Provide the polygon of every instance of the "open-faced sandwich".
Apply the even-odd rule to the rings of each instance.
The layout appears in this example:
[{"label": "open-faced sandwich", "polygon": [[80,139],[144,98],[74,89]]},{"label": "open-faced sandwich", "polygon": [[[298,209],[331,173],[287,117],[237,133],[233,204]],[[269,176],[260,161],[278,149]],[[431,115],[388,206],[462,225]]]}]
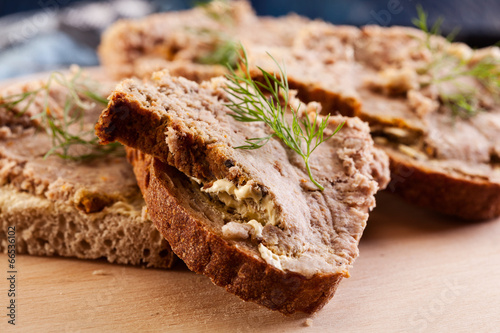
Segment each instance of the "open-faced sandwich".
[{"label": "open-faced sandwich", "polygon": [[300,311],[311,313],[322,307],[333,295],[340,280],[349,275],[348,271],[358,253],[357,247],[368,217],[368,213],[375,205],[374,194],[388,183],[387,157],[374,147],[367,124],[356,118],[337,116],[323,118],[319,113],[321,106],[317,103],[302,104],[286,86],[286,78],[281,81],[268,77],[273,83],[262,89],[246,75],[247,85],[240,82],[242,78],[234,74],[232,82],[220,77],[200,84],[183,78],[171,76],[165,71],[156,73],[148,81],[124,80],[111,95],[108,107],[102,114],[96,127],[96,133],[103,143],[120,142],[128,147],[128,154],[153,221],[177,254],[191,270],[207,275],[214,283],[243,298],[285,313]]},{"label": "open-faced sandwich", "polygon": [[147,211],[132,170],[125,157],[122,146],[99,146],[93,132],[94,125],[113,83],[100,79],[99,83],[80,70],[66,74],[54,73],[43,79],[21,83],[0,90],[0,222],[0,251],[7,251],[7,229],[14,226],[17,236],[16,253],[49,256],[54,255],[89,259],[106,258],[109,262],[163,268],[171,267],[175,257],[166,241],[161,236],[147,216]]}]

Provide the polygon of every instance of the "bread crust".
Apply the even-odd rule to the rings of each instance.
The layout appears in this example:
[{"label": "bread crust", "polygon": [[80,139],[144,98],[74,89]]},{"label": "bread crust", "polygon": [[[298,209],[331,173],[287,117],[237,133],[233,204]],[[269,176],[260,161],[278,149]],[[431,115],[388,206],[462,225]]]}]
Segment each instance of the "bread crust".
[{"label": "bread crust", "polygon": [[282,271],[266,263],[262,258],[251,255],[210,230],[191,212],[192,208],[184,206],[172,192],[173,183],[172,179],[185,177],[182,173],[152,157],[132,148],[127,148],[128,159],[133,165],[138,182],[148,206],[149,214],[158,229],[171,245],[174,252],[185,262],[189,269],[209,277],[214,284],[222,287],[246,301],[254,302],[285,314],[291,314],[298,311],[312,313],[322,308],[333,296],[342,278],[342,274],[317,274],[308,279],[297,273]]},{"label": "bread crust", "polygon": [[[181,145],[174,154],[170,149],[166,141],[156,139],[163,136],[168,126],[176,128],[183,125],[173,122],[163,122],[158,118],[148,112],[142,105],[125,93],[116,91],[112,94],[108,108],[103,111],[101,116],[95,126],[96,133],[103,144],[114,142],[118,137],[124,145],[134,147],[142,147],[146,153],[155,156],[165,156],[162,161],[174,166],[185,173],[190,174],[201,179],[223,178],[227,176],[226,156],[220,154],[215,145],[206,143],[191,134],[186,134],[183,138]],[[140,128],[153,135],[139,135],[135,128]],[[130,108],[140,115],[139,117],[131,115]],[[189,148],[193,146],[199,147],[196,151]]]},{"label": "bread crust", "polygon": [[500,184],[477,179],[467,179],[417,165],[401,157],[389,149],[384,149],[390,158],[391,181],[387,190],[399,195],[409,202],[423,207],[430,208],[442,213],[470,220],[477,220],[490,219],[500,215]]}]

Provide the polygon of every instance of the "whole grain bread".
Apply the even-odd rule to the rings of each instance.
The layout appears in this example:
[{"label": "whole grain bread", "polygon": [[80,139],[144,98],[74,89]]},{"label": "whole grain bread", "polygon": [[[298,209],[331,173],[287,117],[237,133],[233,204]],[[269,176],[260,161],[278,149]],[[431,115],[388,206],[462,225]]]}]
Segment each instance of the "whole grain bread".
[{"label": "whole grain bread", "polygon": [[[413,157],[390,145],[384,144],[384,151],[390,156],[392,181],[388,186],[388,190],[398,194],[410,202],[426,207],[432,208],[446,214],[458,216],[468,219],[474,219],[491,218],[500,215],[500,179],[497,172],[495,178],[481,176],[481,172],[487,174],[491,172],[487,166],[453,161],[431,160],[423,160]],[[476,176],[465,175],[461,172],[465,167],[469,168],[469,174],[475,174]]]},{"label": "whole grain bread", "polygon": [[[326,136],[344,121],[343,129],[316,150],[310,161],[315,178],[326,187],[320,192],[309,179],[303,160],[275,138],[258,150],[234,149],[250,137],[269,135],[267,127],[261,123],[241,123],[230,116],[227,106],[226,80],[219,78],[200,84],[159,72],[148,82],[125,80],[112,93],[108,107],[102,114],[96,127],[96,133],[104,143],[117,140],[130,147],[129,156],[153,221],[171,245],[174,252],[194,271],[207,275],[216,284],[246,300],[252,301],[284,313],[300,311],[311,313],[319,309],[332,297],[341,278],[348,276],[348,271],[358,253],[357,245],[365,226],[369,210],[375,206],[374,194],[388,182],[387,157],[374,148],[367,125],[358,119],[335,116],[330,118]],[[301,118],[314,113],[319,105],[312,103],[300,109]],[[299,103],[291,94],[292,103]]]},{"label": "whole grain bread", "polygon": [[[43,88],[47,83],[47,78],[18,84],[3,89],[0,94],[0,127],[0,251],[7,251],[7,231],[9,227],[16,227],[16,252],[34,255],[75,257],[85,259],[105,258],[110,262],[123,264],[142,265],[149,267],[168,268],[173,264],[175,258],[168,244],[158,232],[148,217],[146,208],[132,170],[125,157],[112,156],[99,158],[86,162],[75,162],[63,159],[55,155],[44,157],[52,147],[52,139],[46,129],[46,123],[39,117],[44,108],[46,96],[50,110],[55,114],[63,109],[69,95],[68,89],[53,80],[47,95]],[[100,107],[96,105],[88,110],[83,119],[87,128],[92,128],[100,112]],[[14,105],[3,104],[20,94],[39,90],[39,92]],[[104,96],[108,93],[112,83],[103,80],[94,92]],[[82,95],[81,103],[91,103],[89,99]],[[67,130],[74,134],[75,125]],[[68,80],[74,78],[73,74],[68,74]]]}]

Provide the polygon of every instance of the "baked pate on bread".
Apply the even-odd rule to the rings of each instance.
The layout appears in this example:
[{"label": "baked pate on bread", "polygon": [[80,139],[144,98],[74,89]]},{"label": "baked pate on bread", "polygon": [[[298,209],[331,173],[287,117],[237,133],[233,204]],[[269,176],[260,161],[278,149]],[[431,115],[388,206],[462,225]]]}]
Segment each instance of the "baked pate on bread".
[{"label": "baked pate on bread", "polygon": [[[46,256],[61,256],[88,259],[106,258],[109,262],[122,264],[143,265],[149,267],[167,268],[171,266],[175,257],[166,241],[161,236],[147,216],[147,211],[132,170],[125,157],[104,156],[87,161],[70,161],[55,155],[44,157],[53,146],[53,138],[47,132],[47,123],[40,117],[46,105],[48,112],[61,116],[67,102],[71,98],[68,88],[52,80],[51,87],[46,89],[49,79],[23,83],[3,89],[0,94],[0,163],[0,251],[7,251],[7,231],[9,227],[16,227],[16,253]],[[83,120],[87,129],[92,129],[101,109],[96,105],[85,112]],[[94,92],[106,96],[112,83],[108,82]],[[21,96],[31,92],[26,98],[15,104],[5,104]],[[68,131],[72,133],[80,132],[78,124],[73,124]],[[89,99],[81,95],[81,103],[92,103]],[[75,79],[73,75],[68,75],[68,80]]]},{"label": "baked pate on bread", "polygon": [[[374,194],[388,183],[387,158],[374,148],[367,125],[358,119],[339,116],[331,116],[325,135],[334,131],[339,124],[345,122],[343,129],[316,149],[309,159],[315,178],[326,188],[322,192],[310,181],[302,159],[275,137],[258,150],[235,149],[249,138],[269,135],[269,130],[262,122],[244,123],[235,120],[227,107],[226,79],[218,78],[199,84],[182,78],[172,77],[166,72],[159,72],[149,81],[124,80],[111,95],[108,107],[102,114],[96,127],[96,133],[103,143],[118,141],[128,146],[128,154],[152,218],[175,252],[191,270],[208,276],[216,284],[244,299],[287,314],[299,311],[311,313],[321,308],[333,295],[341,278],[349,276],[348,271],[358,254],[357,246],[370,211],[375,205]],[[312,116],[319,105],[312,103],[299,109],[300,117]],[[291,96],[291,104],[300,102]]]},{"label": "baked pate on bread", "polygon": [[[292,44],[295,34],[307,23],[308,19],[292,14],[279,18],[257,17],[248,1],[232,1],[227,3],[216,1],[206,6],[199,7],[188,10],[169,12],[151,15],[144,19],[122,20],[114,24],[104,33],[98,50],[100,61],[109,74],[118,79],[134,76],[141,77],[149,77],[154,71],[168,69],[173,76],[181,76],[199,82],[227,73],[226,60],[223,56],[224,52],[234,50],[238,43],[265,45],[288,46]],[[213,52],[222,51],[221,57],[212,57]]]},{"label": "baked pate on bread", "polygon": [[[365,40],[366,49],[372,49],[383,40],[393,40],[384,48],[386,54],[399,55],[394,60],[385,56],[370,56],[372,62],[365,65],[378,70],[375,75],[365,80],[362,98],[365,106],[356,114],[370,123],[375,141],[390,156],[393,181],[390,189],[409,201],[451,215],[467,219],[487,219],[500,216],[500,102],[499,98],[500,62],[500,49],[496,47],[473,50],[465,44],[451,43],[440,37],[431,36],[431,47],[424,47],[426,35],[409,41],[408,32],[403,29],[381,29],[377,27],[365,27],[361,41]],[[459,72],[476,72],[477,74],[458,75]],[[491,82],[479,77],[485,74],[490,77]],[[385,102],[385,106],[375,107],[381,100]]]},{"label": "baked pate on bread", "polygon": [[[158,15],[137,21],[125,21],[111,28],[103,40],[100,55],[105,66],[116,73],[115,68],[129,68],[128,74],[142,77],[157,69],[169,69],[172,75],[180,75],[197,81],[224,73],[224,68],[218,64],[202,64],[197,55],[218,51],[217,37],[221,34],[227,39],[243,45],[248,53],[250,63],[272,73],[276,66],[267,53],[286,66],[290,86],[298,91],[298,97],[306,102],[316,101],[321,103],[324,111],[332,110],[348,116],[355,115],[370,123],[377,144],[390,156],[393,181],[388,189],[413,203],[465,219],[484,219],[500,216],[500,134],[500,116],[498,96],[498,70],[500,59],[500,49],[496,47],[474,50],[461,43],[451,43],[439,36],[428,36],[423,31],[413,28],[368,26],[361,28],[334,25],[291,15],[280,18],[257,17],[246,2],[239,1],[218,8],[218,16],[204,8]],[[497,82],[493,92],[483,83],[488,75]],[[258,79],[261,71],[251,67],[252,74]],[[200,34],[198,29],[206,29],[217,34]],[[231,24],[216,18],[225,17],[223,7]],[[466,117],[457,116],[457,110]]]},{"label": "baked pate on bread", "polygon": [[[431,47],[425,46],[427,36],[421,31],[403,27],[384,28],[372,26],[364,27],[353,39],[354,32],[325,24],[310,23],[317,28],[304,31],[297,41],[314,41],[306,44],[299,42],[291,49],[275,48],[250,48],[250,62],[272,72],[273,64],[268,61],[267,51],[285,62],[290,83],[305,101],[318,100],[324,105],[333,105],[344,114],[357,116],[369,123],[375,142],[390,156],[392,179],[389,190],[399,194],[410,202],[466,219],[489,219],[500,215],[500,108],[498,90],[500,66],[500,49],[496,47],[474,50],[463,44],[451,43],[438,36],[430,36]],[[335,45],[335,52],[325,51]],[[458,74],[462,72],[479,74]]]}]

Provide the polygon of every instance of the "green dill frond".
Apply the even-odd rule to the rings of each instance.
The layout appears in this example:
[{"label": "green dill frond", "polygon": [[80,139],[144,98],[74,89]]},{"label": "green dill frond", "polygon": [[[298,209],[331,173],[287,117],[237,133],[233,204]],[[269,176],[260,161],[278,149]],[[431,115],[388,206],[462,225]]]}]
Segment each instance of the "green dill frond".
[{"label": "green dill frond", "polygon": [[[451,110],[454,117],[459,117],[465,119],[476,115],[486,110],[480,107],[479,102],[478,91],[472,86],[463,85],[459,80],[465,77],[471,77],[476,79],[497,101],[500,93],[500,66],[497,61],[490,58],[485,58],[473,64],[452,57],[445,60],[449,67],[451,63],[452,68],[448,73],[440,74],[438,70],[431,72],[432,76],[431,83],[436,86],[440,100]],[[458,92],[450,95],[443,90],[440,86],[446,82],[451,83]]]},{"label": "green dill frond", "polygon": [[[329,115],[320,119],[317,113],[312,121],[307,116],[299,117],[300,104],[296,109],[289,104],[289,88],[286,70],[272,56],[268,54],[277,66],[277,72],[272,74],[257,66],[263,80],[256,81],[251,77],[246,50],[241,46],[243,55],[239,57],[241,62],[237,65],[237,69],[229,68],[230,72],[227,76],[229,83],[226,90],[229,96],[229,102],[225,105],[232,111],[231,116],[238,121],[245,122],[264,122],[273,132],[268,136],[246,140],[246,144],[235,148],[240,149],[258,149],[267,143],[271,138],[276,137],[303,158],[310,179],[320,190],[324,190],[323,186],[314,179],[309,162],[310,156],[319,145],[332,137],[343,127],[342,122],[331,135],[324,137],[324,131],[328,125]],[[292,118],[291,124],[287,119],[287,111],[289,107]]]},{"label": "green dill frond", "polygon": [[[444,20],[443,16],[438,17],[434,23],[430,27],[428,21],[428,15],[423,8],[421,4],[416,5],[417,17],[412,19],[412,24],[419,29],[423,31],[426,35],[425,45],[428,49],[433,50],[434,48],[431,43],[432,36],[442,36],[442,27]],[[456,37],[460,31],[460,27],[456,27],[445,37],[451,44]]]},{"label": "green dill frond", "polygon": [[443,93],[439,95],[443,104],[447,106],[452,112],[453,117],[459,117],[463,119],[467,119],[474,116],[483,110],[477,105],[477,100],[472,94],[460,93],[449,95]]},{"label": "green dill frond", "polygon": [[0,108],[4,108],[11,111],[15,109],[17,105],[27,100],[27,102],[19,112],[15,116],[22,116],[29,108],[32,104],[36,98],[36,95],[44,88],[40,88],[35,90],[7,96],[0,97]]},{"label": "green dill frond", "polygon": [[428,20],[428,15],[423,9],[422,5],[418,4],[416,8],[417,10],[417,18],[412,18],[412,23],[426,34],[426,39],[425,44],[427,48],[432,49],[431,41],[432,35],[441,35],[441,27],[444,20],[442,17],[439,17],[433,25],[429,27]]},{"label": "green dill frond", "polygon": [[[430,28],[428,22],[428,15],[423,9],[421,5],[417,5],[417,17],[412,20],[413,24],[420,29],[426,34],[424,45],[431,53],[432,59],[428,66],[417,71],[420,74],[428,74],[431,80],[421,84],[421,88],[432,84],[437,86],[439,98],[443,104],[447,106],[451,110],[454,117],[469,118],[484,110],[479,105],[477,93],[473,87],[464,88],[460,82],[461,78],[470,77],[475,79],[486,88],[489,93],[497,100],[500,95],[500,66],[499,61],[491,57],[487,57],[475,62],[471,59],[462,59],[448,53],[442,49],[432,45],[431,40],[434,36],[440,35],[442,31],[441,27],[444,19],[441,16]],[[446,82],[453,84],[459,92],[451,95],[446,93],[441,89],[441,85]],[[445,38],[451,43],[460,30],[456,28]]]},{"label": "green dill frond", "polygon": [[440,35],[442,31],[441,28],[444,20],[443,17],[438,17],[438,19],[434,22],[432,26],[429,26],[428,21],[428,15],[423,8],[421,4],[416,5],[417,14],[417,18],[412,18],[412,23],[418,28],[427,34],[434,35]]},{"label": "green dill frond", "polygon": [[[84,118],[85,112],[99,105],[106,106],[108,101],[96,91],[98,84],[82,75],[82,70],[80,69],[70,78],[60,72],[52,72],[46,82],[40,87],[27,92],[0,97],[0,108],[5,108],[19,116],[23,116],[37,98],[42,100],[41,111],[30,118],[34,120],[38,119],[52,141],[52,148],[45,154],[45,158],[54,155],[64,159],[80,161],[103,157],[110,154],[123,155],[123,149],[120,144],[114,143],[104,146],[100,145],[93,129],[89,130],[85,129]],[[63,87],[66,94],[66,98],[63,105],[59,105],[56,111],[50,103],[50,93],[55,84]],[[24,102],[24,106],[20,107]]]},{"label": "green dill frond", "polygon": [[234,68],[236,67],[239,58],[238,49],[238,45],[229,37],[224,34],[214,31],[210,31],[210,38],[213,44],[210,52],[203,54],[195,60],[201,64],[229,66],[229,67]]},{"label": "green dill frond", "polygon": [[238,43],[235,42],[232,37],[222,30],[231,30],[234,26],[233,15],[232,17],[230,1],[226,0],[215,0],[211,1],[198,1],[195,6],[202,8],[206,16],[220,24],[225,29],[193,28],[188,28],[189,31],[207,40],[210,48],[208,52],[203,53],[194,60],[200,64],[229,66],[235,68],[237,62],[239,57],[238,52]]},{"label": "green dill frond", "polygon": [[224,25],[230,26],[233,25],[233,18],[231,14],[230,0],[210,0],[208,1],[196,1],[195,6],[200,8],[204,11],[207,16],[216,21]]}]

